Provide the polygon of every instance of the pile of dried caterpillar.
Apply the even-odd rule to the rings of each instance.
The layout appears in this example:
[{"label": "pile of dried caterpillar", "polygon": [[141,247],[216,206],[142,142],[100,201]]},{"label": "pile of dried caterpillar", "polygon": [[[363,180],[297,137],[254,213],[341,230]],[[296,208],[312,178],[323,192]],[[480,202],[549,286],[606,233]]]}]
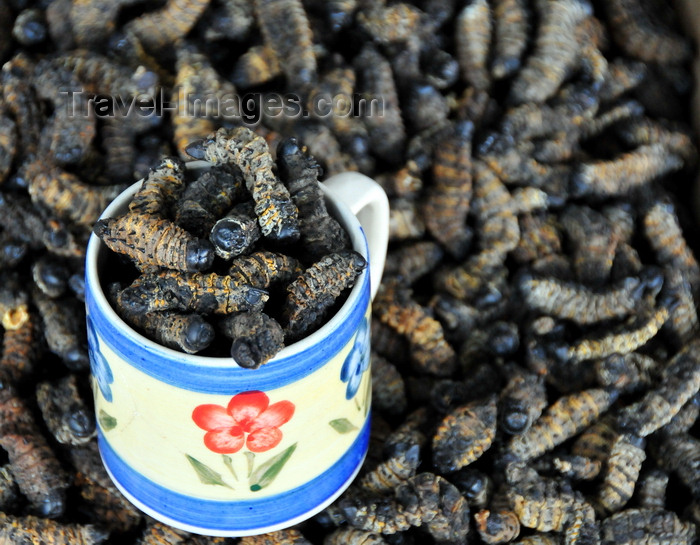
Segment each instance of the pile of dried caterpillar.
[{"label": "pile of dried caterpillar", "polygon": [[[18,302],[3,300],[3,381],[20,383],[24,406],[40,419],[34,383],[76,372],[85,391],[87,382],[84,318],[80,297],[87,214],[104,202],[97,188],[142,179],[160,157],[180,152],[219,127],[244,124],[243,112],[206,111],[195,106],[210,96],[261,91],[297,95],[306,109],[319,97],[383,98],[384,115],[344,115],[342,101],[331,104],[333,115],[287,116],[263,111],[254,130],[274,148],[282,138],[296,134],[329,175],[350,169],[378,178],[391,196],[392,241],[387,278],[400,276],[403,285],[392,285],[372,322],[376,385],[373,395],[372,447],[362,479],[374,489],[356,509],[370,523],[392,528],[420,521],[391,536],[317,518],[293,529],[245,539],[242,543],[420,543],[444,539],[440,525],[472,542],[563,543],[688,543],[700,518],[697,491],[697,400],[686,362],[670,363],[679,352],[685,358],[697,330],[698,252],[686,197],[696,169],[696,148],[688,125],[687,97],[694,83],[686,67],[693,50],[669,2],[560,0],[413,0],[409,1],[305,0],[135,3],[131,0],[58,0],[40,3],[3,0],[0,11],[0,180],[0,265],[41,287]],[[48,438],[64,469],[77,473],[61,523],[37,523],[30,489],[18,490],[8,464],[0,470],[3,497],[20,497],[4,504],[3,534],[10,542],[103,540],[104,531],[76,531],[74,523],[92,522],[110,530],[113,543],[195,543],[203,540],[145,520],[125,508],[102,474],[85,467],[91,455]],[[69,96],[49,93],[53,81],[87,90],[86,96],[72,95],[80,109],[92,95],[129,97],[156,89],[179,106],[172,116],[115,115],[112,119],[65,115]],[[516,435],[546,436],[549,444],[593,417],[596,422],[528,463],[540,474],[518,479],[500,454]],[[423,483],[440,483],[443,494],[414,494],[416,480],[397,497],[398,478],[437,471],[432,460],[465,460],[452,444],[492,445],[471,464]],[[492,417],[468,426],[475,407],[489,407],[492,394],[498,396],[495,437]],[[607,412],[601,413],[590,389],[620,392]],[[230,217],[260,234],[258,219],[237,210]],[[445,480],[455,485],[468,503],[452,501]],[[254,278],[255,265],[240,265],[235,273]],[[272,282],[278,267],[268,266],[260,282]],[[203,224],[212,220],[198,209],[188,216]],[[589,519],[572,517],[572,506],[579,506]],[[595,523],[576,492],[593,508]],[[46,434],[51,426],[40,424],[31,428]],[[47,165],[31,165],[36,153]]]},{"label": "pile of dried caterpillar", "polygon": [[272,359],[284,346],[318,330],[366,266],[366,260],[350,247],[350,238],[341,225],[328,213],[319,180],[321,171],[316,162],[293,137],[279,142],[276,164],[265,140],[244,126],[230,130],[223,129],[187,146],[188,154],[211,161],[213,167],[188,182],[185,163],[176,157],[166,157],[153,167],[130,201],[127,212],[118,217],[100,219],[93,230],[109,249],[130,260],[140,273],[128,286],[116,282],[107,286],[110,298],[122,318],[157,342],[193,355],[211,347],[209,354],[219,355],[222,350],[215,345],[216,330],[231,341],[230,354],[240,366],[254,369]]}]

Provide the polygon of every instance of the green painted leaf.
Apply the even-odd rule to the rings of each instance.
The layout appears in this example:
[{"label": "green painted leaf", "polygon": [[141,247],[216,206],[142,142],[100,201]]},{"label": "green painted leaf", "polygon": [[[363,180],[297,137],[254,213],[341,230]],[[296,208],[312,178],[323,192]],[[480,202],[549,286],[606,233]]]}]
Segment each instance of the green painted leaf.
[{"label": "green painted leaf", "polygon": [[107,413],[102,409],[100,409],[98,417],[99,422],[101,427],[105,432],[114,429],[117,425],[117,419]]},{"label": "green painted leaf", "polygon": [[186,458],[191,464],[200,480],[204,484],[218,485],[233,489],[228,484],[223,481],[221,474],[220,474],[195,458],[185,453]]},{"label": "green painted leaf", "polygon": [[247,451],[243,454],[246,456],[247,462],[247,477],[251,477],[250,476],[253,470],[254,464],[255,454],[249,451]]},{"label": "green painted leaf", "polygon": [[337,432],[343,434],[359,429],[354,425],[346,418],[340,418],[329,421],[329,425]]},{"label": "green painted leaf", "polygon": [[229,456],[224,454],[222,454],[222,456],[224,464],[229,470],[235,479],[237,482],[238,478],[236,473],[233,467],[232,460],[233,459]]},{"label": "green painted leaf", "polygon": [[298,443],[295,443],[282,452],[274,456],[259,466],[250,477],[250,490],[256,492],[266,487],[274,480],[293,453]]}]

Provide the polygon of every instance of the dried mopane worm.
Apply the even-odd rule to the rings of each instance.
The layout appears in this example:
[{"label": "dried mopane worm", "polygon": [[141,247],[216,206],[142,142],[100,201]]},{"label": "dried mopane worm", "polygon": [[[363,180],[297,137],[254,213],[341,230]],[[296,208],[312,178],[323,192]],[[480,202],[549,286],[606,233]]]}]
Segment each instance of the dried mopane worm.
[{"label": "dried mopane worm", "polygon": [[494,79],[502,79],[516,72],[521,67],[521,60],[528,43],[528,29],[529,25],[527,3],[523,0],[494,0],[493,5],[493,50],[490,70]]},{"label": "dried mopane worm", "polygon": [[540,476],[535,470],[527,467],[523,470],[510,468],[506,469],[506,476],[511,486],[507,491],[508,498],[522,526],[543,532],[552,531],[564,531],[570,543],[575,543],[583,525],[591,525],[594,521],[594,510],[584,499],[581,493],[573,489],[568,482]]},{"label": "dried mopane worm", "polygon": [[446,339],[440,322],[433,318],[428,311],[416,302],[413,298],[410,290],[402,287],[396,279],[383,283],[378,291],[373,307],[373,311],[378,320],[408,339],[410,346],[410,358],[419,370],[437,376],[449,376],[454,372],[456,363],[455,351]]},{"label": "dried mopane worm", "polygon": [[317,63],[308,19],[301,0],[255,0],[254,5],[257,20],[265,42],[274,52],[280,62],[280,66],[290,84],[295,88],[303,89],[314,83],[317,76]]},{"label": "dried mopane worm", "polygon": [[[353,67],[341,65],[326,73],[310,93],[308,106],[322,122],[326,123],[338,140],[342,148],[347,150],[353,161],[357,163],[360,171],[371,172],[375,162],[367,155],[369,148],[369,136],[368,131],[362,120],[352,114],[353,94],[356,84],[356,74]],[[316,99],[331,97],[332,103],[329,112],[316,112]]]},{"label": "dried mopane worm", "polygon": [[148,336],[157,342],[168,347],[181,350],[186,353],[193,354],[206,349],[212,342],[215,334],[213,326],[206,321],[201,315],[194,313],[183,313],[175,311],[145,312],[128,312],[124,307],[119,305],[119,299],[117,299],[118,310],[124,319],[134,327],[143,331]]},{"label": "dried mopane worm", "polygon": [[683,271],[687,280],[690,284],[693,294],[697,295],[700,285],[700,267],[684,236],[673,205],[666,202],[659,202],[650,207],[645,213],[643,221],[643,231],[656,254],[660,264]]},{"label": "dried mopane worm", "polygon": [[280,62],[274,50],[270,47],[266,45],[257,45],[252,47],[247,51],[239,56],[233,72],[232,79],[238,87],[246,88],[268,82],[278,76],[282,73]]},{"label": "dried mopane worm", "polygon": [[44,421],[54,437],[59,443],[71,445],[83,445],[92,439],[96,433],[96,427],[93,412],[81,397],[78,388],[77,376],[72,374],[56,381],[46,381],[37,385],[36,394],[37,403],[42,413]]},{"label": "dried mopane worm", "polygon": [[231,130],[221,129],[204,140],[195,142],[187,147],[187,153],[197,159],[204,159],[215,164],[226,163],[233,163],[241,169],[248,190],[255,202],[255,210],[263,235],[276,240],[294,240],[299,237],[298,211],[285,187],[274,172],[274,163],[267,144],[265,140],[246,127],[241,127]]},{"label": "dried mopane worm", "polygon": [[232,339],[231,356],[237,364],[244,368],[255,369],[265,363],[277,354],[284,347],[284,334],[281,326],[277,321],[261,312],[240,312],[227,317],[219,324],[225,335]]},{"label": "dried mopane worm", "polygon": [[670,11],[667,5],[663,4],[653,5],[653,9],[649,9],[649,5],[639,0],[612,0],[604,5],[605,11],[610,22],[612,36],[616,43],[627,53],[633,57],[649,62],[668,63],[676,63],[683,62],[691,56],[691,47],[688,39],[683,36],[667,24]]},{"label": "dried mopane worm", "polygon": [[473,467],[467,467],[450,475],[450,479],[460,491],[468,501],[470,506],[474,508],[485,508],[491,500],[493,489],[493,481],[486,473]]},{"label": "dried mopane worm", "polygon": [[700,343],[696,340],[691,342],[673,356],[664,369],[662,373],[661,379],[656,387],[647,391],[641,399],[627,406],[621,410],[618,416],[618,423],[624,430],[639,436],[645,437],[667,424],[680,410],[700,389],[700,367],[698,363],[698,355],[700,351]]},{"label": "dried mopane worm", "polygon": [[41,319],[36,312],[27,313],[23,323],[20,327],[13,329],[5,327],[2,343],[2,356],[0,360],[0,377],[3,382],[8,380],[14,383],[21,383],[33,376],[36,364],[42,351],[41,339],[42,333],[39,323]]},{"label": "dried mopane worm", "polygon": [[526,60],[524,66],[517,76],[511,88],[511,97],[516,103],[533,102],[542,102],[554,94],[573,67],[579,54],[579,45],[576,39],[576,26],[592,14],[592,6],[585,0],[556,0],[551,2],[541,2],[537,4],[539,8],[539,22],[533,53]]},{"label": "dried mopane worm", "polygon": [[3,64],[0,76],[0,84],[4,98],[4,103],[8,111],[14,119],[17,127],[23,127],[18,132],[18,150],[28,157],[36,153],[41,131],[41,123],[40,106],[36,100],[30,82],[30,76],[34,71],[34,64],[25,53],[19,52],[14,57]]},{"label": "dried mopane worm", "polygon": [[48,444],[30,409],[18,395],[14,388],[8,385],[3,387],[0,396],[0,445],[7,453],[12,474],[20,490],[27,498],[35,511],[44,516],[57,517],[64,513],[66,506],[66,492],[70,483],[68,476]]},{"label": "dried mopane worm", "polygon": [[326,254],[348,249],[350,245],[349,237],[337,220],[328,214],[322,190],[318,184],[318,178],[321,173],[321,169],[317,162],[301,148],[295,138],[289,138],[280,142],[277,148],[277,162],[281,178],[289,190],[293,200],[299,211],[299,225],[301,236],[301,240],[312,259],[317,259]]},{"label": "dried mopane worm", "polygon": [[665,508],[666,502],[666,493],[669,482],[669,474],[665,471],[658,468],[654,468],[642,473],[637,484],[635,494],[640,507],[653,508]]},{"label": "dried mopane worm", "polygon": [[24,175],[29,185],[29,192],[34,202],[39,203],[54,211],[57,216],[65,218],[79,225],[89,227],[95,222],[106,207],[124,188],[123,186],[91,186],[83,182],[76,176],[65,171],[58,167],[48,165],[41,160],[37,160],[24,167]]},{"label": "dried mopane worm", "polygon": [[148,51],[160,52],[185,36],[195,24],[209,4],[209,0],[199,0],[192,2],[185,2],[181,0],[169,0],[161,9],[149,12],[131,20],[124,29],[133,33]]},{"label": "dried mopane worm", "polygon": [[164,269],[159,272],[144,274],[137,278],[133,283],[118,294],[118,305],[128,314],[169,310],[179,310],[185,312],[225,314],[254,309],[260,309],[268,299],[268,293],[247,284],[238,284],[232,276],[213,273],[182,273],[178,271]]},{"label": "dried mopane worm", "polygon": [[654,294],[660,290],[663,280],[662,272],[649,270],[642,277],[629,277],[604,290],[592,290],[584,285],[561,281],[556,278],[538,278],[528,274],[521,275],[517,282],[526,304],[531,308],[556,317],[571,320],[581,325],[619,318],[632,314],[639,306],[643,297],[649,293]]},{"label": "dried mopane worm", "polygon": [[208,171],[202,174],[183,191],[175,207],[175,219],[176,223],[196,236],[203,238],[208,235],[218,218],[231,208],[235,201],[241,199],[244,185],[243,179],[239,169],[228,165],[223,165],[218,167],[213,167]]},{"label": "dried mopane worm", "polygon": [[254,204],[250,202],[244,202],[236,205],[224,216],[217,220],[212,227],[209,234],[209,239],[212,244],[217,255],[224,259],[231,259],[250,250],[254,244],[261,236],[261,231],[256,217],[254,213]]},{"label": "dried mopane worm", "polygon": [[457,124],[449,136],[435,149],[435,162],[433,168],[433,185],[428,194],[423,206],[424,218],[428,232],[452,255],[457,259],[464,258],[472,237],[466,226],[466,219],[469,211],[472,191],[471,160],[471,143],[474,127],[471,121],[464,121]]},{"label": "dried mopane worm", "polygon": [[327,255],[306,270],[294,281],[288,285],[286,298],[283,310],[285,335],[286,339],[295,340],[302,337],[318,327],[337,298],[344,290],[353,286],[356,278],[367,265],[366,260],[358,253],[352,250],[344,251]]},{"label": "dried mopane worm", "polygon": [[239,543],[242,545],[312,545],[297,528],[291,528],[267,533],[254,536],[249,536],[243,537]]},{"label": "dried mopane worm", "polygon": [[287,255],[262,250],[245,256],[238,257],[232,261],[228,273],[238,284],[247,284],[259,289],[267,289],[274,284],[284,284],[299,276],[303,272],[303,268],[297,259]]},{"label": "dried mopane worm", "polygon": [[456,408],[449,413],[438,426],[432,443],[433,463],[441,472],[450,473],[470,464],[481,456],[491,445],[496,433],[496,419],[497,411],[496,398],[492,397],[485,400],[470,403]]},{"label": "dried mopane worm", "polygon": [[105,56],[85,49],[77,49],[70,52],[52,57],[54,64],[70,70],[85,88],[88,93],[103,94],[122,96],[135,96],[143,94],[153,96],[157,85],[157,75],[142,66],[132,69],[112,61]]},{"label": "dried mopane worm", "polygon": [[48,254],[34,260],[32,267],[32,277],[35,283],[42,293],[51,298],[55,298],[59,297],[65,293],[68,287],[68,282],[71,272],[65,261],[59,261]]},{"label": "dried mopane worm", "polygon": [[437,243],[430,241],[420,241],[418,242],[408,243],[388,252],[384,273],[385,277],[396,276],[407,285],[412,285],[415,281],[431,272],[443,259],[444,253],[441,248]]},{"label": "dried mopane worm", "polygon": [[386,460],[382,462],[362,477],[358,484],[363,490],[381,494],[387,494],[392,493],[397,486],[415,475],[417,468],[420,463],[420,445],[416,443],[406,449],[400,449]]},{"label": "dried mopane worm", "polygon": [[662,302],[659,307],[639,317],[635,317],[631,326],[619,328],[608,335],[599,333],[584,337],[570,346],[560,346],[556,348],[557,355],[561,360],[576,363],[591,359],[607,357],[615,353],[624,354],[631,352],[644,345],[659,332],[669,316],[673,302]]},{"label": "dried mopane worm", "polygon": [[489,54],[492,30],[492,19],[489,4],[486,0],[474,0],[466,5],[459,14],[457,20],[455,40],[461,75],[464,80],[477,89],[488,89],[491,83],[487,64]]},{"label": "dried mopane worm", "polygon": [[474,514],[477,530],[482,540],[487,544],[493,544],[509,542],[516,538],[519,534],[520,530],[520,523],[516,514],[512,511],[497,511],[493,512],[485,509]]},{"label": "dried mopane worm", "polygon": [[406,137],[406,133],[399,105],[399,99],[390,63],[386,60],[376,48],[367,44],[355,59],[355,66],[358,73],[359,83],[359,90],[363,97],[370,104],[379,102],[383,108],[382,115],[370,112],[363,118],[369,134],[370,148],[374,155],[395,165],[400,162]]},{"label": "dried mopane worm", "polygon": [[187,157],[186,148],[193,140],[204,137],[216,129],[215,121],[201,113],[202,107],[197,112],[196,105],[200,94],[212,91],[206,87],[200,74],[203,62],[191,62],[193,55],[187,55],[185,48],[179,48],[176,63],[176,72],[172,95],[172,100],[178,105],[172,121],[174,141],[179,155],[183,159]]},{"label": "dried mopane worm", "polygon": [[89,520],[99,522],[99,526],[112,533],[122,533],[130,531],[141,522],[142,514],[113,486],[103,486],[78,471],[74,484],[80,489],[80,497],[85,505],[81,505],[80,509],[81,513],[87,516]]},{"label": "dried mopane worm", "polygon": [[184,163],[177,158],[167,157],[162,159],[149,173],[129,204],[129,212],[116,218],[106,218],[95,223],[92,231],[112,250],[130,257],[137,265],[157,266],[186,271],[195,271],[208,269],[213,262],[214,253],[209,242],[198,238],[176,224],[167,217],[170,208],[185,188]]},{"label": "dried mopane worm", "polygon": [[85,321],[84,308],[77,300],[67,297],[60,299],[49,299],[36,289],[33,300],[39,312],[43,325],[44,337],[50,350],[61,358],[65,365],[71,370],[86,370],[89,365],[88,353],[84,333],[84,325]]},{"label": "dried mopane worm", "polygon": [[700,461],[700,440],[687,433],[679,433],[679,434],[662,437],[659,445],[654,453],[660,464],[666,470],[674,473],[688,489],[696,500],[700,495],[699,467]]},{"label": "dried mopane worm", "polygon": [[87,102],[87,97],[78,93],[55,92],[59,90],[79,90],[81,86],[76,77],[63,67],[53,65],[49,59],[44,59],[37,64],[35,69],[34,88],[39,98],[50,101],[54,110],[49,124],[45,126],[42,132],[40,144],[41,151],[48,151],[50,159],[60,165],[77,164],[86,154],[96,131],[95,115],[90,109]]},{"label": "dried mopane worm", "polygon": [[124,116],[105,119],[101,132],[101,140],[106,152],[104,160],[104,172],[107,178],[119,183],[132,181],[135,173],[134,166],[137,150],[135,146],[136,131]]},{"label": "dried mopane worm", "polygon": [[412,526],[420,526],[424,524],[427,531],[438,541],[455,541],[465,538],[469,531],[469,508],[465,499],[453,485],[443,478],[432,473],[420,473],[398,486],[395,491],[395,499],[387,496],[358,494],[344,497],[339,504],[350,526],[358,529],[385,534],[393,534],[407,530]]},{"label": "dried mopane worm", "polygon": [[371,357],[372,391],[372,400],[373,408],[381,413],[392,414],[401,414],[405,411],[407,404],[405,384],[401,373],[397,367],[389,361],[373,351]]},{"label": "dried mopane worm", "polygon": [[18,14],[12,29],[12,35],[20,44],[31,47],[44,41],[48,35],[48,29],[44,11],[37,8],[24,9]]},{"label": "dried mopane worm", "polygon": [[182,193],[185,187],[185,166],[184,162],[174,157],[164,157],[154,166],[150,169],[148,174],[135,194],[129,204],[129,212],[134,213],[139,213],[151,215],[167,216],[171,207]]},{"label": "dried mopane worm", "polygon": [[411,523],[415,525],[422,525],[430,536],[437,542],[463,542],[470,531],[470,511],[467,502],[456,487],[446,479],[433,473],[425,472],[416,475],[398,487],[395,492],[398,502],[402,505],[409,520],[419,519]]},{"label": "dried mopane worm", "polygon": [[574,196],[592,195],[602,197],[624,194],[649,183],[652,180],[682,167],[684,161],[678,156],[673,154],[662,144],[641,145],[635,150],[623,154],[609,161],[600,161],[588,163],[582,163],[574,172],[571,181],[571,190]]},{"label": "dried mopane worm", "polygon": [[27,516],[18,517],[0,512],[0,540],[9,545],[18,545],[28,543],[45,543],[53,545],[98,545],[106,540],[109,536],[108,532],[92,524],[75,524],[58,522],[50,519]]},{"label": "dried mopane worm", "polygon": [[620,543],[627,543],[631,545],[672,543],[676,545],[689,545],[695,542],[697,531],[696,526],[691,522],[683,521],[673,512],[656,508],[634,508],[621,511],[601,521],[601,538],[605,544]]},{"label": "dried mopane worm", "polygon": [[544,380],[540,377],[532,373],[517,372],[508,382],[501,392],[499,403],[499,423],[502,430],[511,435],[518,435],[526,432],[539,417],[547,405],[547,401]]},{"label": "dried mopane worm", "polygon": [[26,291],[21,287],[19,276],[13,273],[5,272],[0,275],[3,284],[0,287],[0,320],[5,330],[16,330],[23,326],[29,319],[30,315],[28,305],[28,296]]},{"label": "dried mopane worm", "polygon": [[388,543],[378,534],[349,527],[348,526],[339,528],[327,536],[324,540],[323,545],[385,545]]},{"label": "dried mopane worm", "polygon": [[619,511],[632,497],[642,465],[646,457],[645,448],[646,444],[643,439],[629,434],[620,434],[611,447],[606,469],[603,475],[603,480],[594,506],[600,514],[604,515]]},{"label": "dried mopane worm", "polygon": [[561,398],[551,405],[539,419],[524,434],[512,437],[507,448],[517,459],[526,461],[539,456],[577,434],[594,421],[611,406],[618,396],[614,391],[610,392],[600,389],[590,389]]},{"label": "dried mopane worm", "polygon": [[94,232],[111,250],[125,255],[144,265],[150,265],[183,271],[193,271],[206,270],[212,265],[215,254],[208,240],[198,239],[171,221],[157,216],[137,213],[129,213],[117,218],[108,218],[100,220],[94,226]]}]

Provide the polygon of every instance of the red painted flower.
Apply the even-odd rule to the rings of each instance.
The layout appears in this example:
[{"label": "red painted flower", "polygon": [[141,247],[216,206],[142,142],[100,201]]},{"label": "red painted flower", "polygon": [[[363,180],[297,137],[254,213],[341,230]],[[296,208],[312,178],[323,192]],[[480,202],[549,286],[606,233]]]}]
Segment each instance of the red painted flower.
[{"label": "red painted flower", "polygon": [[285,400],[269,405],[269,397],[261,391],[248,391],[234,395],[227,407],[211,404],[204,404],[196,407],[191,416],[196,425],[207,431],[204,437],[204,444],[212,451],[223,454],[235,453],[241,449],[245,443],[248,449],[253,452],[264,452],[279,444],[283,434],[278,428],[292,418],[295,408],[293,403]]}]

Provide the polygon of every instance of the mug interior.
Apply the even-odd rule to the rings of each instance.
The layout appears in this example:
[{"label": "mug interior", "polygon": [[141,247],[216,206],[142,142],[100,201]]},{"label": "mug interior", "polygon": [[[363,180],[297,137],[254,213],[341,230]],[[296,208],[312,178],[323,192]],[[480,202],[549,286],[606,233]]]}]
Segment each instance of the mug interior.
[{"label": "mug interior", "polygon": [[[267,373],[274,373],[282,361],[293,362],[298,354],[317,344],[321,343],[331,335],[348,316],[355,305],[359,303],[365,289],[369,291],[369,255],[367,242],[361,226],[354,214],[321,183],[328,211],[341,224],[348,234],[353,248],[364,257],[368,264],[356,279],[354,285],[340,309],[319,328],[307,336],[283,348],[271,359],[259,368],[252,371],[261,379]],[[111,251],[94,233],[90,236],[86,252],[86,287],[97,308],[102,313],[124,342],[146,347],[153,353],[160,353],[163,358],[195,366],[226,368],[233,370],[244,370],[230,357],[215,357],[187,354],[161,345],[144,336],[121,319],[108,301],[101,282],[100,271]],[[100,218],[114,217],[125,213],[132,198],[141,185],[141,179],[126,189],[105,209]],[[211,164],[205,161],[194,161],[187,163],[187,168],[197,174],[210,168]],[[294,371],[286,365],[287,371]]]}]

